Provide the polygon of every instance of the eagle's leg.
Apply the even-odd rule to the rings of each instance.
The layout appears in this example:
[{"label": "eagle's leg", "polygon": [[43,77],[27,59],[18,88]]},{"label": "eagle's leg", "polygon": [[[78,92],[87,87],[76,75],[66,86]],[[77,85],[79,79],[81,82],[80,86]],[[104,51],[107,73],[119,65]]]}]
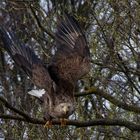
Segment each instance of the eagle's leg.
[{"label": "eagle's leg", "polygon": [[45,111],[44,117],[44,121],[46,121],[45,126],[44,124],[44,128],[51,128],[52,126],[52,120],[53,118],[46,112]]},{"label": "eagle's leg", "polygon": [[59,124],[63,127],[66,126],[67,119],[63,118],[60,118],[60,123],[62,124]]},{"label": "eagle's leg", "polygon": [[44,128],[51,128],[52,126],[52,120],[50,120],[45,123]]}]

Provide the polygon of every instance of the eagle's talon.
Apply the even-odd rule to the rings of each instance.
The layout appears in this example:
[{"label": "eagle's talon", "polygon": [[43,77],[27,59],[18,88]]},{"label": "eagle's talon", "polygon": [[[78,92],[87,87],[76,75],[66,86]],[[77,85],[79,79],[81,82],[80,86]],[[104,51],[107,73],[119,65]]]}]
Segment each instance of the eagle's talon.
[{"label": "eagle's talon", "polygon": [[60,121],[61,125],[60,123],[61,127],[67,126],[66,125],[67,119],[63,118],[61,118]]},{"label": "eagle's talon", "polygon": [[52,121],[50,120],[46,122],[44,126],[44,128],[51,128],[52,126]]}]

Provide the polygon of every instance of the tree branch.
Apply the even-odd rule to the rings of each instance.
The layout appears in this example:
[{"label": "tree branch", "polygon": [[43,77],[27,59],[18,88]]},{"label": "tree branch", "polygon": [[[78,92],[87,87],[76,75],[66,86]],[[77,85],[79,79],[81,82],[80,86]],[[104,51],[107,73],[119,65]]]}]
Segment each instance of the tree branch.
[{"label": "tree branch", "polygon": [[7,99],[5,99],[1,96],[0,95],[0,100],[5,106],[6,107],[15,112],[16,113],[17,113],[22,116],[28,120],[32,119],[31,118],[29,115],[18,109],[14,107],[10,104],[9,105],[8,101],[5,100]]},{"label": "tree branch", "polygon": [[114,97],[106,93],[105,92],[94,87],[93,87],[88,90],[82,93],[76,94],[75,93],[75,97],[84,96],[90,95],[93,94],[98,95],[104,98],[109,101],[113,104],[125,110],[131,111],[136,113],[140,113],[140,107],[135,106],[133,105],[129,105],[118,100]]},{"label": "tree branch", "polygon": [[45,124],[45,123],[44,119],[38,119],[30,117],[30,119],[24,117],[9,115],[4,115],[6,114],[2,115],[4,114],[0,114],[0,118],[2,119],[6,119],[15,120],[22,121],[35,124]]},{"label": "tree branch", "polygon": [[[79,94],[75,94],[75,97],[84,96],[90,95],[93,94],[101,96],[109,101],[115,105],[126,110],[131,111],[136,113],[140,113],[140,108],[136,106],[130,105],[127,104],[120,101],[116,99],[110,95],[101,90],[98,89],[94,87],[92,87],[92,88],[84,92]],[[5,100],[7,99],[4,99],[4,98],[0,96],[0,101],[2,101],[2,102],[5,106],[6,107],[17,113],[26,119],[26,120],[30,120],[31,118],[29,115],[22,111],[14,107]]]},{"label": "tree branch", "polygon": [[[101,125],[108,126],[115,126],[113,125],[123,126],[133,131],[140,131],[140,124],[136,124],[129,121],[118,119],[95,119],[91,121],[75,121],[69,120],[67,121],[67,125],[72,125],[78,127],[85,127]],[[92,87],[92,88],[84,92],[84,93],[74,95],[77,97],[81,96],[85,96],[93,94],[101,96],[106,99],[113,103],[113,104],[126,110],[131,111],[138,113],[140,112],[140,108],[138,107],[137,107],[123,103],[99,89]],[[0,96],[0,100],[5,106],[6,107],[19,114],[21,116],[4,115],[0,115],[0,118],[5,119],[10,119],[22,121],[31,123],[36,124],[45,124],[45,121],[42,119],[38,119],[30,117],[29,115],[23,112],[22,111],[15,108],[10,104],[4,98]],[[53,122],[51,122],[55,125],[59,125],[60,123],[60,121],[58,120],[53,120]]]},{"label": "tree branch", "polygon": [[[95,119],[91,121],[77,121],[69,120],[67,121],[67,125],[72,125],[78,127],[85,127],[101,125],[108,126],[115,126],[113,125],[123,126],[133,131],[140,131],[140,126],[139,124],[135,124],[131,122],[123,120],[117,119]],[[42,125],[46,123],[43,119],[38,119],[30,117],[29,115],[15,108],[8,103],[4,98],[0,96],[0,100],[6,105],[4,106],[12,110],[22,116],[23,117],[18,116],[6,115],[0,115],[0,118],[5,119],[9,119],[22,121],[31,123],[36,124],[42,124]],[[99,92],[96,88],[96,90],[93,88],[89,90],[84,93],[75,95],[78,97],[79,96],[83,96],[95,93],[98,95],[103,95],[103,97],[108,99],[109,98],[110,100],[110,95],[107,96],[107,95],[99,90]],[[58,120],[53,120],[52,124],[55,125],[60,125],[61,122]],[[111,98],[114,102],[114,99],[111,95],[112,98]]]},{"label": "tree branch", "polygon": [[50,36],[54,39],[55,39],[55,35],[47,30],[48,29],[44,28],[44,25],[43,27],[38,17],[35,12],[35,11],[31,5],[30,7],[31,11],[37,23],[37,24],[42,31],[44,31]]},{"label": "tree branch", "polygon": [[[114,126],[116,125],[121,127],[125,127],[131,130],[132,131],[136,131],[140,132],[140,124],[136,124],[132,122],[120,119],[108,119],[104,118],[106,119],[96,119],[88,121],[81,121],[71,120],[67,120],[66,125],[70,125],[78,127],[84,127],[99,126],[99,125],[104,126]],[[0,118],[5,119],[9,119],[22,121],[31,123],[35,124],[39,124],[43,125],[47,122],[42,119],[30,118],[32,119],[28,120],[24,118],[15,116],[7,115],[0,115]],[[61,123],[61,121],[59,120],[52,120],[52,124],[55,125],[60,125]]]}]

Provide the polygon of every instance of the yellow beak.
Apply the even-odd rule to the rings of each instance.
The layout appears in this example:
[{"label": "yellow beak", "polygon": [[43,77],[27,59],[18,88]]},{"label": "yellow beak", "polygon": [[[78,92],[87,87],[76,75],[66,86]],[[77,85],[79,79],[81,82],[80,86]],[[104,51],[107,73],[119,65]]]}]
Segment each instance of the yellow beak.
[{"label": "yellow beak", "polygon": [[67,106],[64,106],[63,110],[65,114],[66,114],[68,110]]}]

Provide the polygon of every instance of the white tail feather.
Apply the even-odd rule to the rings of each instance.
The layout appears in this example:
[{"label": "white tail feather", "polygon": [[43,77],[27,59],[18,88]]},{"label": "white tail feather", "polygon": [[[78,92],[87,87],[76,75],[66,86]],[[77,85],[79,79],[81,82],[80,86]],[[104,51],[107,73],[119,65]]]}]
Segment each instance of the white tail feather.
[{"label": "white tail feather", "polygon": [[32,90],[27,93],[31,95],[39,98],[43,96],[43,93],[44,95],[46,91],[43,89],[41,89],[37,90]]}]

